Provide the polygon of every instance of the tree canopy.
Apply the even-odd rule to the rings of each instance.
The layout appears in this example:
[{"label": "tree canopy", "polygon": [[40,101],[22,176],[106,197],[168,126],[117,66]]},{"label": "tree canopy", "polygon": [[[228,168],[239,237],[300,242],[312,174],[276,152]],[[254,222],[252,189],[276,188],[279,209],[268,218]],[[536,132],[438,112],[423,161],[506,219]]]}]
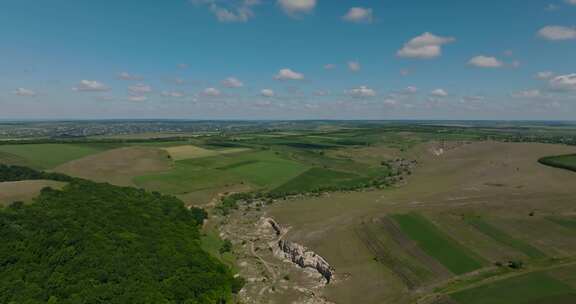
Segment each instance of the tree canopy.
[{"label": "tree canopy", "polygon": [[0,210],[0,299],[0,303],[184,303],[228,303],[233,290],[237,292],[241,279],[235,279],[227,267],[201,249],[199,242],[199,226],[205,217],[205,213],[196,209],[189,210],[177,198],[128,187],[120,187],[72,178],[63,190],[45,188],[32,205],[17,205]]}]

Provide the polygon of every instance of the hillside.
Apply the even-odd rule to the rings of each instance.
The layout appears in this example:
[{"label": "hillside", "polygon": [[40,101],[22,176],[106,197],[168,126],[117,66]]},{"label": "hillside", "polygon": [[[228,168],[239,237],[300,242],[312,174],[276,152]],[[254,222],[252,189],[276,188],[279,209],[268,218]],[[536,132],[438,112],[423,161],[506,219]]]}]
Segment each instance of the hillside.
[{"label": "hillside", "polygon": [[228,303],[230,298],[236,282],[228,268],[202,250],[199,243],[199,226],[205,215],[198,209],[188,209],[176,198],[133,188],[121,187],[74,179],[63,190],[43,189],[34,203],[29,205],[15,204],[0,210],[0,236],[3,241],[0,252],[0,303]]}]

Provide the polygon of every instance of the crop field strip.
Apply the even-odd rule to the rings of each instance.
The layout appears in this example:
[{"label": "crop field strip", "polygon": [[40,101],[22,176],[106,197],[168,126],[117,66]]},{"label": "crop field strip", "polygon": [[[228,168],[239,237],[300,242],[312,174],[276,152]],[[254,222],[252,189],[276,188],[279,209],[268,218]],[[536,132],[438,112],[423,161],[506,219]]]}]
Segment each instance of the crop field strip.
[{"label": "crop field strip", "polygon": [[554,223],[568,229],[576,231],[576,218],[572,217],[561,217],[556,216],[552,217],[547,217],[547,221],[548,220]]},{"label": "crop field strip", "polygon": [[449,296],[460,304],[563,304],[568,304],[575,303],[576,299],[576,290],[568,285],[556,279],[545,272],[534,272],[490,283],[476,287],[456,292]]},{"label": "crop field strip", "polygon": [[576,172],[576,154],[570,154],[568,155],[564,155],[544,157],[539,159],[538,162],[544,165],[557,168],[564,169]]},{"label": "crop field strip", "polygon": [[424,285],[434,277],[434,273],[428,269],[414,257],[404,253],[402,248],[392,240],[393,236],[387,235],[380,223],[362,223],[356,227],[355,232],[358,237],[374,256],[377,261],[382,264],[395,274],[406,286],[409,289],[414,289]]},{"label": "crop field strip", "polygon": [[0,145],[0,153],[6,153],[14,155],[24,160],[29,164],[36,168],[49,169],[65,163],[72,160],[79,159],[86,156],[114,148],[120,145],[91,143],[93,144],[31,144],[9,145]]},{"label": "crop field strip", "polygon": [[547,257],[542,251],[535,247],[519,239],[513,237],[489,223],[485,220],[479,217],[470,217],[466,219],[466,222],[482,233],[500,243],[510,247],[518,251],[523,253],[527,256],[531,258],[542,258]]},{"label": "crop field strip", "polygon": [[396,214],[391,216],[398,225],[401,231],[417,243],[422,250],[442,264],[453,273],[458,275],[473,271],[482,268],[484,262],[481,258],[436,227],[436,226],[423,216],[417,213],[410,213],[406,214]]}]

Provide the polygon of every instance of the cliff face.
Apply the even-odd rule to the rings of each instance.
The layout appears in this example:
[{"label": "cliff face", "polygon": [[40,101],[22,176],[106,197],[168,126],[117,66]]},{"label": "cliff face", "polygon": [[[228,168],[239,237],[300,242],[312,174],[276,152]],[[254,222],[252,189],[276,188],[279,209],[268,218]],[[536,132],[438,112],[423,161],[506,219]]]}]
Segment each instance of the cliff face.
[{"label": "cliff face", "polygon": [[279,249],[281,250],[285,257],[289,259],[294,263],[298,265],[303,268],[312,268],[319,272],[326,280],[327,285],[329,283],[333,275],[333,270],[326,260],[312,251],[301,245],[293,242],[283,240],[279,240],[278,243]]}]

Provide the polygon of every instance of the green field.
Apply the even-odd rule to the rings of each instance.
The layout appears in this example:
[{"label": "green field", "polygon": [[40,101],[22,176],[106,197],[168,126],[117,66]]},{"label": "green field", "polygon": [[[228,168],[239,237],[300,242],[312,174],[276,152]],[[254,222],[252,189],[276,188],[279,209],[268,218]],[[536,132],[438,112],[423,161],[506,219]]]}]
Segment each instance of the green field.
[{"label": "green field", "polygon": [[237,155],[223,155],[198,159],[192,159],[175,162],[174,168],[167,172],[136,177],[133,181],[139,186],[166,193],[179,194],[211,188],[223,187],[229,185],[244,183],[249,184],[256,188],[272,188],[284,183],[306,170],[307,166],[287,159],[270,151],[263,151],[235,154]]},{"label": "green field", "polygon": [[540,163],[552,167],[564,169],[576,172],[576,154],[568,154],[570,155],[565,155],[545,157],[538,160]]},{"label": "green field", "polygon": [[536,272],[520,276],[511,278],[455,293],[451,295],[451,298],[461,304],[567,304],[576,302],[576,294],[574,289],[542,272]]},{"label": "green field", "polygon": [[573,229],[576,230],[576,218],[564,217],[547,217],[548,220],[553,222],[559,225],[569,229]]},{"label": "green field", "polygon": [[284,184],[273,190],[276,192],[301,192],[312,191],[323,187],[336,186],[343,186],[354,182],[354,180],[359,180],[361,177],[355,174],[346,172],[338,171],[322,168],[311,168]]},{"label": "green field", "polygon": [[488,222],[483,219],[479,217],[472,217],[465,220],[479,231],[498,242],[512,248],[525,254],[531,258],[542,258],[546,256],[544,253],[537,248],[519,239],[517,239],[509,235],[505,232],[488,223]]},{"label": "green field", "polygon": [[112,147],[111,145],[101,144],[103,145],[93,144],[25,144],[23,145],[0,145],[0,152],[11,155],[24,160],[33,167],[45,169],[50,169],[72,160],[77,159],[99,152],[106,150]]},{"label": "green field", "polygon": [[418,243],[422,250],[437,260],[447,268],[454,274],[461,274],[476,270],[482,267],[481,261],[470,251],[455,241],[420,214],[413,213],[403,214],[392,215],[392,217],[399,225],[403,233]]}]

